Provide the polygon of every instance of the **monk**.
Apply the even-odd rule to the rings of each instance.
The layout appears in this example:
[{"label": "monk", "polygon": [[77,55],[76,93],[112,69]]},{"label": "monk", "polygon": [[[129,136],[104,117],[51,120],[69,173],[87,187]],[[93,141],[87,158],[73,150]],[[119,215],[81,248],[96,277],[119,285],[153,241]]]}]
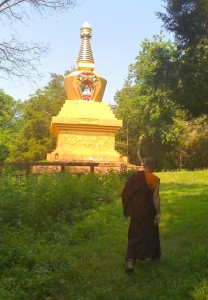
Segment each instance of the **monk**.
[{"label": "monk", "polygon": [[126,271],[129,272],[133,271],[136,259],[144,260],[149,257],[152,261],[161,257],[161,253],[159,233],[160,211],[160,198],[159,191],[160,179],[153,174],[155,167],[154,159],[150,157],[145,160],[143,170],[136,172],[128,178],[127,182],[124,187],[122,193],[123,213],[126,218],[131,217],[128,232],[128,241],[126,257]]}]

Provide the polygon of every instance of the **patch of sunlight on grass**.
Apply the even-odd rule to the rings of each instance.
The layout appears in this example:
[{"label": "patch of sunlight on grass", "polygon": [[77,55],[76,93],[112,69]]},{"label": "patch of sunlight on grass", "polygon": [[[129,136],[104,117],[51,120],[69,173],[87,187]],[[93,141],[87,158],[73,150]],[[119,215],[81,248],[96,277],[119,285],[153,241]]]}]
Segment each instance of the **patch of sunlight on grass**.
[{"label": "patch of sunlight on grass", "polygon": [[170,172],[165,172],[155,173],[160,177],[161,181],[162,182],[171,183],[175,183],[188,184],[188,185],[196,183],[199,184],[208,184],[207,180],[208,176],[208,170],[205,170],[201,171],[188,171]]},{"label": "patch of sunlight on grass", "polygon": [[208,298],[208,280],[204,279],[201,283],[196,286],[192,294],[194,300],[207,300]]}]

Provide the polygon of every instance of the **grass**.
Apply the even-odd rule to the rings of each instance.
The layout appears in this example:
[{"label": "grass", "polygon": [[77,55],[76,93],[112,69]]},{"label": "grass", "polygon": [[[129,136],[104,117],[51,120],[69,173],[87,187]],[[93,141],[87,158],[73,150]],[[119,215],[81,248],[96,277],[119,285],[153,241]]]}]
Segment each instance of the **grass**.
[{"label": "grass", "polygon": [[140,299],[144,300],[169,299],[175,300],[180,299],[193,299],[197,300],[208,299],[207,291],[208,287],[207,274],[208,276],[208,257],[207,253],[208,247],[208,239],[207,235],[208,231],[207,218],[208,213],[207,196],[207,178],[208,172],[184,172],[164,173],[158,174],[161,179],[162,218],[160,227],[163,258],[160,263],[142,262],[137,262],[135,273],[130,275],[124,274],[124,258],[126,247],[126,241],[128,222],[123,218],[121,213],[122,209],[120,200],[115,202],[102,209],[98,214],[97,218],[89,217],[93,219],[94,226],[102,220],[103,226],[96,237],[81,243],[77,254],[77,248],[73,256],[77,257],[78,267],[82,275],[73,282],[73,288],[69,289],[69,299],[112,299],[119,300]]},{"label": "grass", "polygon": [[161,180],[161,189],[162,215],[160,227],[161,244],[163,256],[161,262],[137,261],[135,273],[129,275],[124,272],[124,261],[127,239],[128,221],[122,215],[122,208],[120,199],[96,206],[83,215],[81,220],[77,221],[71,227],[66,223],[55,222],[50,225],[50,229],[39,233],[35,232],[33,227],[18,225],[12,232],[9,225],[5,224],[1,227],[0,265],[1,269],[0,294],[0,300],[40,300],[45,299],[52,300],[171,300],[208,300],[208,227],[207,223],[208,208],[207,185],[208,171],[185,172],[157,173]]}]

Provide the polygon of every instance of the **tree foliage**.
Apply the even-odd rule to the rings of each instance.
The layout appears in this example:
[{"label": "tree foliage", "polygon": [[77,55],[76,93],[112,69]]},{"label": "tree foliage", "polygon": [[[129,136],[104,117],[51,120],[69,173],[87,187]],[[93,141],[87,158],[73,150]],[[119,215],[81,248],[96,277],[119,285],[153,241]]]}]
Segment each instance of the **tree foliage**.
[{"label": "tree foliage", "polygon": [[55,142],[54,138],[50,135],[50,125],[52,117],[57,114],[64,102],[66,98],[63,82],[64,77],[61,75],[51,74],[51,79],[47,86],[43,89],[36,92],[29,100],[25,102],[25,107],[24,112],[22,117],[23,123],[21,128],[16,137],[15,142],[11,145],[11,149],[10,160],[30,160],[34,161],[43,160],[46,158],[46,153],[52,151],[55,146]]},{"label": "tree foliage", "polygon": [[185,168],[193,170],[194,169],[198,169],[206,167],[208,167],[208,157],[207,153],[208,145],[208,117],[207,115],[203,115],[199,117],[190,121],[188,125],[189,134],[187,139],[186,142],[186,147],[184,148],[185,152],[182,157],[182,163]]},{"label": "tree foliage", "polygon": [[153,41],[146,39],[141,43],[141,49],[138,56],[136,57],[136,61],[134,65],[130,69],[135,81],[135,83],[140,84],[144,92],[150,87],[155,90],[159,88],[162,89],[169,89],[169,91],[176,90],[178,86],[179,79],[178,72],[178,56],[176,44],[175,44],[170,41],[164,41],[164,37],[161,35],[156,35],[153,37]]},{"label": "tree foliage", "polygon": [[200,117],[201,114],[208,114],[208,75],[207,71],[208,67],[208,45],[198,45],[198,47],[192,48],[187,48],[184,53],[180,58],[180,88],[177,100],[184,108],[188,110],[191,120],[192,116],[193,118]]},{"label": "tree foliage", "polygon": [[23,106],[19,101],[15,101],[12,97],[4,93],[3,90],[0,90],[0,161],[2,161],[6,160],[9,155],[10,151],[9,149],[11,144],[13,143],[16,132],[20,126],[20,122]]},{"label": "tree foliage", "polygon": [[[165,42],[161,36],[155,36],[152,42],[145,40],[141,45],[141,50],[136,58],[136,63],[130,66],[129,79],[123,89],[116,94],[115,100],[118,105],[117,111],[117,115],[124,120],[124,128],[128,127],[129,137],[128,135],[129,145],[128,153],[131,162],[136,163],[137,159],[136,153],[139,149],[143,158],[151,155],[157,158],[158,168],[176,168],[180,160],[180,152],[184,138],[184,125],[180,119],[182,115],[185,116],[180,107],[174,102],[173,91],[177,91],[178,87],[177,64],[177,54],[176,47],[169,41]],[[122,141],[118,147],[122,150],[121,144],[125,145],[125,132],[124,130],[119,133],[118,137]]]},{"label": "tree foliage", "polygon": [[[148,156],[156,157],[158,169],[176,169],[184,167],[190,169],[208,167],[207,157],[208,135],[205,95],[206,83],[201,78],[199,64],[195,65],[187,50],[186,55],[181,56],[177,49],[177,44],[170,41],[164,41],[163,36],[154,36],[152,42],[146,39],[142,42],[140,51],[133,64],[129,68],[129,72],[128,77],[122,90],[117,92],[115,99],[118,106],[116,112],[118,117],[124,120],[124,126],[117,136],[117,146],[119,151],[129,157],[130,162],[138,165],[138,151],[143,159]],[[193,70],[194,78],[191,77],[185,67],[189,63]],[[195,60],[204,60],[199,55]],[[200,68],[206,68],[205,62]],[[193,90],[198,83],[198,89]]]},{"label": "tree foliage", "polygon": [[182,49],[186,48],[190,46],[197,46],[202,43],[207,39],[208,33],[208,4],[207,0],[163,0],[166,4],[165,8],[167,13],[158,12],[157,15],[161,18],[164,23],[165,29],[169,31],[174,33],[175,38],[179,45]]},{"label": "tree foliage", "polygon": [[179,63],[178,65],[179,93],[175,93],[176,97],[176,101],[189,111],[191,119],[193,117],[198,117],[203,113],[208,114],[208,103],[207,99],[208,93],[208,75],[207,71],[208,65],[208,4],[207,0],[163,0],[166,4],[165,8],[167,13],[157,13],[164,23],[164,27],[170,32],[174,33],[176,44],[177,42],[178,58]]}]

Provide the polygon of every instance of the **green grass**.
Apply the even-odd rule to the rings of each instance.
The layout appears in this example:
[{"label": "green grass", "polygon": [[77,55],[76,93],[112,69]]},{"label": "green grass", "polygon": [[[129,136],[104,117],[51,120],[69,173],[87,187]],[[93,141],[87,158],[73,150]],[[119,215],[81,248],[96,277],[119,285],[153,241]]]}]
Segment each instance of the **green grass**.
[{"label": "green grass", "polygon": [[[76,216],[76,222],[69,226],[66,222],[58,222],[50,223],[50,228],[43,231],[33,231],[37,227],[19,224],[11,225],[4,222],[1,227],[0,262],[1,271],[0,292],[0,300],[31,300],[35,299],[74,300],[163,300],[208,300],[208,224],[207,220],[208,212],[208,171],[185,172],[157,173],[161,180],[161,192],[162,214],[160,228],[161,244],[163,256],[161,262],[137,262],[135,272],[131,274],[126,274],[124,261],[127,239],[128,221],[122,215],[122,209],[121,200],[117,198],[113,201],[107,201],[103,204],[92,206],[88,213],[81,215],[81,220]],[[117,194],[120,193],[121,185],[116,178]],[[112,192],[108,183],[108,193]]]},{"label": "green grass", "polygon": [[99,235],[88,241],[82,243],[78,255],[74,254],[78,259],[78,267],[83,275],[74,282],[71,291],[70,297],[77,299],[182,299],[208,299],[207,289],[208,283],[206,280],[208,274],[207,270],[208,254],[207,256],[208,243],[207,232],[208,234],[207,217],[208,213],[207,192],[207,178],[208,172],[183,172],[178,173],[165,173],[159,174],[161,181],[162,218],[160,227],[163,258],[160,263],[153,264],[149,262],[138,262],[136,268],[135,274],[127,275],[124,272],[124,258],[126,247],[126,241],[128,222],[123,218],[121,213],[122,209],[120,200],[111,204],[100,212],[100,216],[94,222],[99,224],[101,219],[105,225],[99,233]]}]

